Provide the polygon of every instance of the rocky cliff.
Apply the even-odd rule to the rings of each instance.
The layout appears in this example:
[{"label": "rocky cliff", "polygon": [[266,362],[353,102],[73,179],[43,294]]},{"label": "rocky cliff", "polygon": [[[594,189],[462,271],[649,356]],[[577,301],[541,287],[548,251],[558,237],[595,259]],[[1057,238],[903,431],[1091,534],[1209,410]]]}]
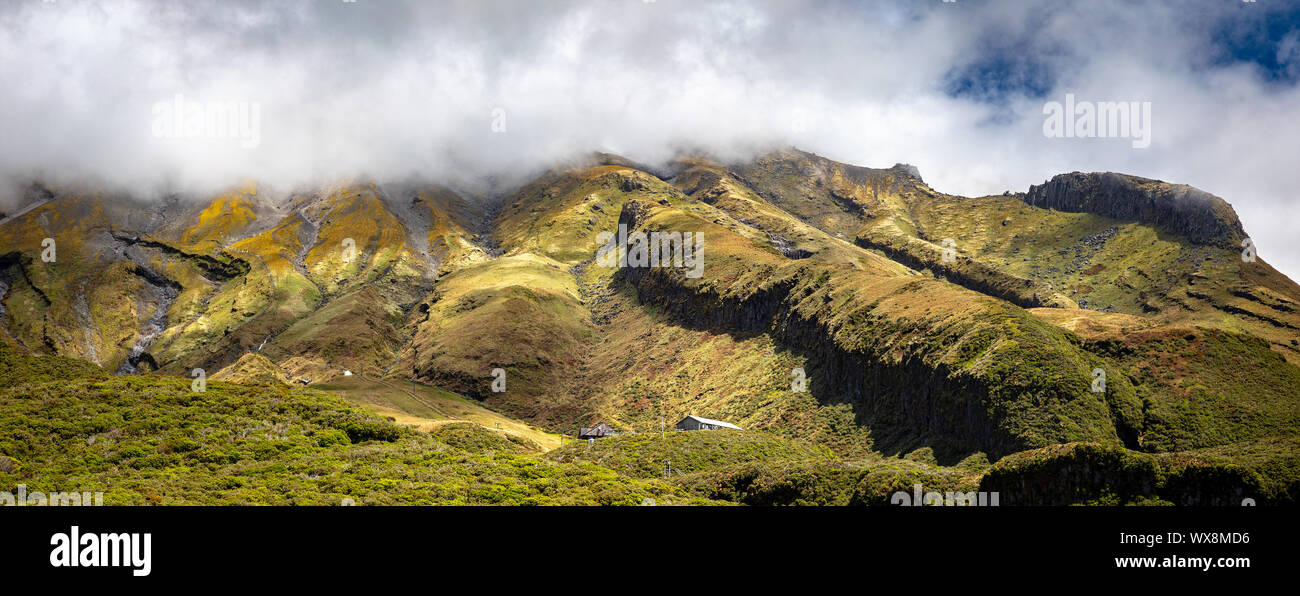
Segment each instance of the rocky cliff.
[{"label": "rocky cliff", "polygon": [[1231,206],[1221,198],[1192,187],[1116,173],[1074,173],[1056,176],[1041,185],[1032,186],[1024,199],[1027,204],[1037,207],[1072,212],[1091,213],[1123,221],[1134,221],[1154,226],[1173,234],[1181,235],[1194,242],[1230,248],[1240,248],[1242,239],[1246,237],[1241,224]]}]

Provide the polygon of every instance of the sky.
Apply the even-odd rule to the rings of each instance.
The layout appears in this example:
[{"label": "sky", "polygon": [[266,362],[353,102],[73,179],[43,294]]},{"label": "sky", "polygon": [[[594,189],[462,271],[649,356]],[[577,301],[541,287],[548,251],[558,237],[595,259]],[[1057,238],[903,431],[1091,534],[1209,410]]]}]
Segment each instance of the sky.
[{"label": "sky", "polygon": [[[149,197],[168,192],[207,193],[250,179],[275,187],[294,187],[364,177],[382,180],[422,179],[462,186],[512,184],[566,159],[599,149],[658,164],[682,152],[707,152],[728,160],[788,144],[848,163],[877,167],[909,162],[938,191],[967,196],[1026,190],[1060,172],[1113,171],[1197,186],[1232,203],[1263,259],[1300,280],[1300,251],[1293,245],[1300,202],[1300,2],[1230,0],[1041,2],[1022,0],[771,1],[707,0],[458,1],[332,0],[137,2],[121,0],[3,0],[0,14],[0,177],[98,185]],[[1135,137],[1045,135],[1045,106],[1121,101],[1151,110],[1144,145]],[[203,114],[234,106],[233,126],[204,126]]]}]

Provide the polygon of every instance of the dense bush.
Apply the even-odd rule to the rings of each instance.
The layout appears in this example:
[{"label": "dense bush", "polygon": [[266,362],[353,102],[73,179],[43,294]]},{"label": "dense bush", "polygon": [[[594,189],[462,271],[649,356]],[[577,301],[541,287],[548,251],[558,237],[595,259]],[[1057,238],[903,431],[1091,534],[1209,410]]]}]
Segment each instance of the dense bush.
[{"label": "dense bush", "polygon": [[105,377],[94,373],[80,378],[15,385],[0,392],[0,491],[25,483],[30,491],[103,491],[105,504],[340,504],[345,498],[361,504],[637,505],[649,497],[660,503],[706,502],[668,483],[627,478],[591,462],[557,463],[539,457],[534,450],[480,429],[457,425],[440,433],[448,442],[359,410],[334,395],[313,390],[210,382],[205,393],[192,393],[188,379],[158,376]]}]

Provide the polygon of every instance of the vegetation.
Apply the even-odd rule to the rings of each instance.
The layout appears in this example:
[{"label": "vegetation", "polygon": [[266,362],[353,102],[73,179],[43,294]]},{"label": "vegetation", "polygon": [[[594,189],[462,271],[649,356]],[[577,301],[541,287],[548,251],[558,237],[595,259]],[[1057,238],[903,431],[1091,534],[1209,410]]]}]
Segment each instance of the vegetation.
[{"label": "vegetation", "polygon": [[911,492],[917,483],[929,491],[974,491],[980,474],[966,469],[945,468],[913,459],[873,457],[844,461],[823,447],[758,431],[717,430],[690,432],[672,432],[663,437],[654,432],[604,438],[591,443],[572,444],[548,454],[546,458],[559,462],[593,462],[635,479],[664,478],[701,497],[750,505],[885,505],[896,491]]},{"label": "vegetation", "polygon": [[[960,198],[937,192],[908,167],[861,168],[790,149],[734,164],[689,157],[656,172],[609,154],[549,172],[500,199],[466,197],[443,187],[357,182],[272,198],[249,182],[200,203],[147,206],[123,197],[56,188],[49,202],[0,224],[0,480],[46,486],[85,483],[113,488],[119,503],[331,503],[349,497],[364,503],[550,503],[729,502],[755,504],[879,504],[919,483],[939,491],[1001,486],[1005,502],[1094,503],[1294,502],[1300,416],[1300,287],[1261,261],[1242,262],[1231,239],[1210,238],[1161,218],[1114,219],[1113,204],[1078,213],[1042,208],[1027,194]],[[612,269],[595,263],[598,236],[623,224],[634,230],[704,233],[704,276],[695,279],[673,269]],[[747,432],[654,434],[690,413],[730,421]],[[598,420],[636,434],[558,449],[561,436]],[[1218,200],[1204,230],[1240,230],[1231,208]],[[210,373],[207,393],[191,394],[186,376],[196,367]],[[1142,180],[1157,212],[1172,185]],[[58,240],[58,260],[39,258],[48,237]],[[156,370],[156,376],[110,377],[110,372]]]},{"label": "vegetation", "polygon": [[923,492],[971,492],[976,490],[978,476],[959,470],[930,466],[892,458],[872,458],[864,461],[850,462],[784,461],[747,463],[709,473],[681,479],[683,485],[701,495],[748,505],[770,506],[775,505],[877,506],[896,504],[890,501],[894,495],[900,492],[912,495],[919,485]]},{"label": "vegetation", "polygon": [[762,432],[722,429],[708,432],[669,432],[662,437],[657,433],[640,433],[605,438],[592,443],[576,442],[549,453],[547,457],[555,461],[592,461],[625,475],[639,478],[660,478],[669,475],[687,474],[748,462],[778,460],[809,460],[832,461],[836,459],[830,451],[801,441],[784,439]]},{"label": "vegetation", "polygon": [[30,384],[39,384],[81,378],[99,378],[107,376],[101,368],[85,361],[58,356],[43,356],[27,355],[0,341],[0,389]]},{"label": "vegetation", "polygon": [[557,435],[547,432],[491,409],[481,402],[438,388],[398,379],[376,379],[357,375],[352,377],[339,377],[313,387],[344,397],[353,404],[407,426],[426,431],[435,432],[444,426],[471,423],[495,433],[516,444],[530,446],[538,452],[560,446],[561,438]]},{"label": "vegetation", "polygon": [[707,502],[666,483],[628,478],[589,462],[559,464],[530,455],[533,445],[502,437],[475,425],[450,425],[428,435],[354,408],[336,396],[316,390],[209,382],[204,393],[191,391],[190,380],[158,376],[104,377],[94,376],[0,388],[0,452],[7,464],[0,468],[0,486],[27,485],[29,491],[103,491],[105,504],[263,504],[336,505],[350,498],[358,504],[637,505],[649,497],[662,504]]},{"label": "vegetation", "polygon": [[981,490],[1001,491],[1007,504],[1038,505],[1088,504],[1094,505],[1160,504],[1240,506],[1246,498],[1261,505],[1294,504],[1300,495],[1300,457],[1296,454],[1300,441],[1292,437],[1271,437],[1266,440],[1202,450],[1155,454],[1140,453],[1107,445],[1077,443],[1058,445],[1008,456],[993,466],[981,482]]}]

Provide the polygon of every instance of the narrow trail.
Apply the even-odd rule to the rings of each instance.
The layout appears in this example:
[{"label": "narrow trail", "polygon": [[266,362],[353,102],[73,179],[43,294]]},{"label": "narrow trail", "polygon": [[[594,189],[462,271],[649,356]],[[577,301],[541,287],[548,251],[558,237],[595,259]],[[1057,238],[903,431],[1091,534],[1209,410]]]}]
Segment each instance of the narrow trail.
[{"label": "narrow trail", "polygon": [[[399,391],[407,395],[436,414],[443,415],[440,409],[416,394],[405,388],[395,384],[388,380],[380,378],[374,378],[362,376],[363,380],[374,382],[390,389]],[[469,422],[469,421],[448,416],[447,419],[457,421]]]},{"label": "narrow trail", "polygon": [[53,201],[53,199],[48,199],[25,207],[14,213],[9,214],[5,217],[0,219],[0,225],[16,219],[29,212],[47,204]]}]

